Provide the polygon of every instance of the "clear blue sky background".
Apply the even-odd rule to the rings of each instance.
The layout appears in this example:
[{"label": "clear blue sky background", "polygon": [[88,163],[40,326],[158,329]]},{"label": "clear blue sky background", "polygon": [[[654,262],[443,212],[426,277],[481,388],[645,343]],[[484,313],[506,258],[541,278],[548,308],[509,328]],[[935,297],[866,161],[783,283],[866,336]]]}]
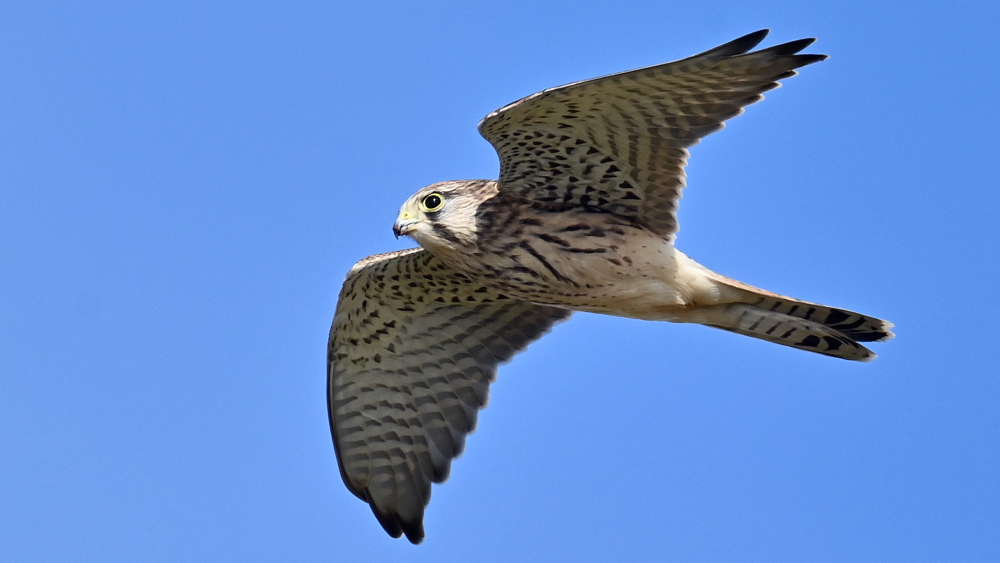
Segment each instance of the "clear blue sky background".
[{"label": "clear blue sky background", "polygon": [[[0,3],[0,561],[996,561],[1000,554],[1000,364],[998,357],[998,73],[1000,11],[994,2],[514,2],[417,4],[300,2],[29,2]],[[368,509],[341,484],[328,432],[324,393],[326,336],[340,285],[350,265],[363,256],[409,246],[389,230],[401,201],[423,185],[445,179],[497,177],[497,156],[474,128],[490,110],[545,87],[685,57],[765,26],[774,30],[764,45],[812,36],[820,39],[809,51],[830,54],[694,149],[681,216],[680,249],[718,271],[764,288],[891,319],[898,335],[872,364],[851,364],[700,327],[578,315],[501,370],[490,403],[446,485],[436,487],[426,518],[428,538],[419,548],[385,536]]]}]

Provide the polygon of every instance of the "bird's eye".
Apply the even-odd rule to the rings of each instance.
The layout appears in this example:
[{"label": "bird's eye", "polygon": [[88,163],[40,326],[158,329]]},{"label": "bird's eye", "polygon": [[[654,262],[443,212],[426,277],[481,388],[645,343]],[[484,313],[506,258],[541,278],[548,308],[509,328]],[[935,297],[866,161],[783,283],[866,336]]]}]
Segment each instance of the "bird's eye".
[{"label": "bird's eye", "polygon": [[433,193],[424,197],[421,202],[421,207],[424,212],[434,212],[439,210],[443,207],[444,201],[443,196],[438,193]]}]

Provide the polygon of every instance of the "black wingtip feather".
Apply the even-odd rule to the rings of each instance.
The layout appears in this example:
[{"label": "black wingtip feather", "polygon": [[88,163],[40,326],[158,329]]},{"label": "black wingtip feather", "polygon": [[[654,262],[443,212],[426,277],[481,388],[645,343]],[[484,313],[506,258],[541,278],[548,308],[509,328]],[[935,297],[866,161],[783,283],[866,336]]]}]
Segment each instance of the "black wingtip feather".
[{"label": "black wingtip feather", "polygon": [[421,543],[425,537],[425,533],[422,522],[418,522],[414,523],[402,523],[403,531],[408,541],[412,544],[417,545]]},{"label": "black wingtip feather", "polygon": [[823,61],[829,58],[829,55],[821,54],[807,54],[805,55],[797,55],[796,59],[802,62],[802,66],[803,66],[817,62]]},{"label": "black wingtip feather", "polygon": [[422,518],[423,510],[420,511],[420,515],[412,521],[405,521],[396,511],[384,512],[379,509],[374,501],[369,490],[365,488],[364,493],[364,499],[368,504],[377,520],[389,536],[393,538],[399,538],[404,535],[414,545],[421,543],[425,536]]},{"label": "black wingtip feather", "polygon": [[366,490],[366,500],[379,523],[387,533],[389,535],[394,538],[398,538],[402,536],[403,530],[398,519],[392,514],[386,514],[379,510],[367,489]]},{"label": "black wingtip feather", "polygon": [[801,51],[815,42],[816,38],[806,38],[777,45],[747,54],[749,56],[786,57],[791,57],[795,62],[795,69],[804,66],[827,59],[829,55],[819,54],[797,54]]},{"label": "black wingtip feather", "polygon": [[778,55],[791,55],[799,52],[815,42],[817,38],[805,38],[781,44],[762,50],[762,52],[772,53]]},{"label": "black wingtip feather", "polygon": [[763,29],[758,31],[745,35],[722,45],[711,50],[704,54],[710,54],[725,57],[738,55],[746,53],[755,47],[763,41],[769,33],[770,29]]},{"label": "black wingtip feather", "polygon": [[756,51],[750,51],[761,43],[769,33],[769,29],[763,29],[743,36],[698,55],[691,57],[691,59],[697,59],[706,58],[710,60],[718,60],[727,58],[744,56],[751,57],[791,57],[795,63],[793,69],[827,59],[828,55],[804,54],[796,54],[815,42],[816,38],[805,38],[777,45]]},{"label": "black wingtip feather", "polygon": [[377,520],[389,536],[397,539],[404,535],[411,544],[419,544],[424,540],[425,532],[421,518],[411,522],[404,521],[398,514],[393,513],[387,514],[380,511],[374,503],[369,498],[368,502],[371,509]]}]

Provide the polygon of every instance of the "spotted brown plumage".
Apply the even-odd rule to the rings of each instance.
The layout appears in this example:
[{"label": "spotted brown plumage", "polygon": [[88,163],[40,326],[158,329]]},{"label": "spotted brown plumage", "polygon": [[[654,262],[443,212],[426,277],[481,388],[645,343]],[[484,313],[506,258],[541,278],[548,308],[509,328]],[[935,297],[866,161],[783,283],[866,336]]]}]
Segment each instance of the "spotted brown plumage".
[{"label": "spotted brown plumage", "polygon": [[689,148],[705,136],[724,127],[723,122],[742,113],[744,107],[763,99],[763,93],[779,86],[778,80],[796,75],[794,69],[828,58],[824,55],[796,55],[815,40],[803,39],[747,54],[769,33],[764,29],[687,59],[553,88],[528,96],[488,115],[479,125],[479,131],[496,149],[501,159],[500,189],[542,201],[563,202],[586,207],[591,206],[633,219],[661,235],[673,235],[677,229],[675,213],[685,181],[684,168]]},{"label": "spotted brown plumage", "polygon": [[344,284],[330,336],[328,394],[330,421],[341,474],[350,491],[369,504],[384,529],[397,538],[403,533],[416,544],[424,537],[422,519],[432,482],[442,482],[448,475],[451,460],[462,452],[466,435],[474,429],[478,410],[486,404],[489,384],[496,378],[496,367],[550,329],[553,323],[569,316],[570,311],[510,299],[446,266],[422,249],[372,256],[355,265]]},{"label": "spotted brown plumage", "polygon": [[860,343],[887,340],[891,323],[866,315],[775,294],[720,275],[695,262],[673,246],[677,228],[676,209],[684,183],[684,167],[690,147],[803,66],[825,59],[824,55],[798,54],[814,41],[808,38],[749,53],[767,34],[763,30],[684,60],[545,90],[493,112],[480,123],[479,131],[496,147],[501,163],[500,180],[447,181],[422,188],[404,203],[392,230],[415,239],[422,248],[368,257],[353,267],[344,284],[330,334],[328,361],[330,422],[341,475],[349,490],[368,503],[388,534],[418,543],[424,536],[422,518],[433,484],[444,480],[484,404],[497,367],[576,310],[649,320],[696,323],[832,357],[866,362],[876,355]]}]

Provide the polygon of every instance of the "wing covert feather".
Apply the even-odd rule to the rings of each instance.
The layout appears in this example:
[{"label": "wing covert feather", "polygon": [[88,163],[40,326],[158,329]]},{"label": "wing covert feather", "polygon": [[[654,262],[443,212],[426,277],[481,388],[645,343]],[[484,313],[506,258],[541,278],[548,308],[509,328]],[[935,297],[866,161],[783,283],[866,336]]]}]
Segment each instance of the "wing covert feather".
[{"label": "wing covert feather", "polygon": [[496,367],[548,331],[554,323],[569,316],[570,311],[510,299],[449,268],[422,249],[414,249],[365,258],[351,270],[343,286],[331,330],[328,352],[328,402],[331,428],[341,474],[349,490],[369,504],[382,526],[395,538],[404,533],[411,542],[418,543],[423,537],[422,515],[430,497],[431,483],[446,480],[452,459],[462,452],[466,435],[475,429],[478,410],[486,405],[490,383],[496,378]]},{"label": "wing covert feather", "polygon": [[749,53],[769,32],[762,30],[686,59],[548,89],[508,105],[486,116],[479,125],[479,131],[498,151],[501,167],[499,188],[533,199],[598,208],[635,220],[663,236],[672,237],[677,231],[676,210],[685,182],[685,168],[689,147],[705,136],[722,128],[724,121],[742,113],[744,107],[763,99],[763,93],[778,86],[778,80],[795,75],[794,69],[827,58],[823,55],[796,55],[815,40],[807,38]]}]

